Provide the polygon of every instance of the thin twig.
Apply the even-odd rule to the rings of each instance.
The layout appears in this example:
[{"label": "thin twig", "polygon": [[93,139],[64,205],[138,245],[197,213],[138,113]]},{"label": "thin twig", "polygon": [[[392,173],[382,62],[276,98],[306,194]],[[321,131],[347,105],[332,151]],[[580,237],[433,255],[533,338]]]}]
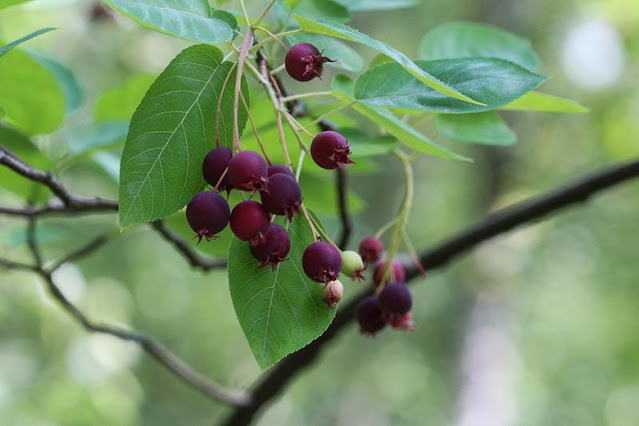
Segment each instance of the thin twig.
[{"label": "thin twig", "polygon": [[100,235],[78,249],[70,253],[64,257],[56,261],[45,270],[52,273],[68,262],[76,261],[88,256],[103,246],[112,239],[115,234],[115,231],[109,231]]}]

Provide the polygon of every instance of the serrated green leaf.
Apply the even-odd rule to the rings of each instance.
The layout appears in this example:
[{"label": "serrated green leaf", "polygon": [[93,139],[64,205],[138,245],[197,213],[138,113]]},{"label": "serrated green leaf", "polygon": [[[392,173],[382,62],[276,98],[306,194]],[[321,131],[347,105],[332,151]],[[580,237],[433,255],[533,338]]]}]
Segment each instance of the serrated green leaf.
[{"label": "serrated green leaf", "polygon": [[367,46],[391,58],[396,62],[410,74],[426,85],[438,91],[451,97],[475,104],[482,104],[469,97],[439,80],[422,69],[405,55],[401,52],[352,28],[345,25],[333,22],[321,20],[313,21],[299,15],[294,15],[295,19],[303,30],[311,33],[324,34],[328,36],[340,38]]},{"label": "serrated green leaf", "polygon": [[[0,47],[0,58],[9,51],[20,44],[25,42],[33,38],[45,33],[55,30],[56,28],[51,27],[47,27],[33,32],[4,46]],[[0,5],[0,10],[7,6]]]},{"label": "serrated green leaf", "polygon": [[322,284],[310,280],[302,270],[302,255],[307,246],[314,241],[310,228],[304,219],[297,217],[287,229],[291,240],[291,249],[287,260],[278,264],[274,271],[269,266],[257,270],[259,263],[251,254],[247,243],[234,237],[229,251],[228,264],[229,285],[234,308],[241,327],[258,364],[263,371],[287,355],[302,348],[322,334],[328,327],[334,318],[336,310],[327,307],[322,298]]},{"label": "serrated green leaf", "polygon": [[535,92],[530,92],[502,107],[500,109],[509,110],[532,111],[566,113],[585,113],[589,111],[589,109],[571,100],[549,94],[533,91]]},{"label": "serrated green leaf", "polygon": [[351,19],[347,8],[335,1],[329,0],[306,0],[302,1],[298,0],[285,0],[284,5],[290,10],[302,16],[304,16],[310,19],[325,19],[340,22],[345,22]]},{"label": "serrated green leaf", "polygon": [[8,118],[29,134],[49,133],[56,129],[63,120],[65,112],[65,98],[61,87],[57,80],[46,67],[24,52],[17,50],[13,50],[4,56],[0,61],[0,105],[5,111]]},{"label": "serrated green leaf", "polygon": [[96,102],[94,112],[94,116],[97,121],[130,120],[135,110],[142,100],[146,92],[157,77],[157,75],[149,74],[138,74],[129,78],[121,85],[108,89],[101,94]]},{"label": "serrated green leaf", "polygon": [[[231,40],[235,34],[228,22],[233,22],[235,18],[227,12],[218,11],[212,16],[211,8],[206,0],[103,0],[111,7],[146,27],[162,33],[174,36],[191,41],[206,43],[217,43]],[[220,12],[230,15],[220,20]]]},{"label": "serrated green leaf", "polygon": [[413,7],[420,3],[416,0],[334,0],[338,3],[341,4],[351,12],[398,9],[402,8]]},{"label": "serrated green leaf", "polygon": [[426,34],[422,40],[419,53],[422,59],[432,60],[468,57],[490,57],[503,59],[517,64],[532,71],[536,71],[540,65],[538,59],[529,41],[513,34],[487,25],[465,22],[451,22],[443,24],[432,29]]},{"label": "serrated green leaf", "polygon": [[297,35],[289,36],[288,40],[292,45],[304,42],[313,44],[315,46],[328,57],[336,62],[327,62],[324,66],[339,68],[353,72],[361,72],[364,62],[362,58],[356,51],[337,39],[317,34],[299,34]]},{"label": "serrated green leaf", "polygon": [[514,144],[517,140],[517,136],[501,118],[497,112],[493,111],[469,114],[439,114],[436,118],[436,127],[442,136],[458,141],[484,144],[505,146]]},{"label": "serrated green leaf", "polygon": [[34,58],[48,69],[57,79],[64,94],[66,102],[66,113],[67,115],[78,109],[84,101],[84,92],[80,86],[73,72],[68,68],[62,64],[48,57],[38,53],[30,53]]},{"label": "serrated green leaf", "polygon": [[332,87],[332,95],[346,103],[352,103],[351,107],[387,131],[405,145],[421,153],[448,158],[463,160],[469,160],[440,146],[408,125],[397,118],[389,111],[384,108],[359,102],[353,98],[353,88],[354,82],[346,76],[342,75],[337,75],[334,80]]},{"label": "serrated green leaf", "polygon": [[[202,161],[207,152],[215,146],[216,133],[219,133],[220,143],[225,146],[232,146],[233,120],[233,95],[236,71],[230,62],[222,62],[223,56],[219,49],[208,45],[196,45],[183,50],[160,75],[147,92],[132,118],[122,158],[120,174],[120,225],[125,227],[138,223],[162,218],[182,208],[204,185],[201,169]],[[220,96],[222,97],[219,132],[216,132],[216,112]],[[240,107],[238,122],[241,130],[245,126],[246,116],[244,109]],[[248,103],[250,94],[243,78],[242,92]],[[231,69],[231,76],[226,80]]]},{"label": "serrated green leaf", "polygon": [[498,108],[523,95],[541,84],[546,79],[511,62],[493,58],[458,58],[432,61],[417,61],[417,65],[447,84],[481,101],[484,105],[471,104],[451,98],[422,84],[398,64],[388,63],[369,70],[358,78],[354,90],[355,98],[374,105],[397,108],[453,113],[479,112]]}]

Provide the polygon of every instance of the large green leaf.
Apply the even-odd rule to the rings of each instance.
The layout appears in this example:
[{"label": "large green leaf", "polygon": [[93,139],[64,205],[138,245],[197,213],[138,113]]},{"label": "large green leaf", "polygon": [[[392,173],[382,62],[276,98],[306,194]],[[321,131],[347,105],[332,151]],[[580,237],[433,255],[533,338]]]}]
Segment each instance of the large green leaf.
[{"label": "large green leaf", "polygon": [[[235,22],[235,18],[230,13],[221,11],[212,12],[207,0],[103,0],[111,7],[146,27],[166,34],[192,41],[206,43],[218,43],[232,39],[234,35],[234,27],[230,26],[228,22]],[[226,15],[222,18],[220,14]]]},{"label": "large green leaf", "polygon": [[361,72],[364,62],[361,56],[353,49],[337,39],[318,34],[297,34],[299,35],[289,36],[287,40],[293,45],[302,42],[310,43],[317,47],[326,56],[335,61],[326,63],[327,66],[339,68],[353,72]]},{"label": "large green leaf", "polygon": [[348,11],[353,12],[378,10],[386,10],[403,8],[416,6],[420,3],[416,0],[334,0],[338,3],[346,7]]},{"label": "large green leaf", "polygon": [[420,61],[416,63],[419,67],[459,90],[484,103],[484,105],[472,104],[451,98],[424,85],[396,63],[387,63],[371,69],[360,76],[356,83],[354,91],[355,98],[370,104],[389,107],[450,113],[478,112],[495,109],[508,103],[532,90],[544,81],[545,77],[531,72],[511,62],[493,58],[460,58],[431,61]]},{"label": "large green leaf", "polygon": [[43,65],[27,54],[18,50],[13,50],[0,59],[0,105],[8,117],[28,134],[49,133],[56,129],[63,120],[65,113],[65,99],[63,91],[55,76]]},{"label": "large green leaf", "polygon": [[401,52],[352,28],[342,24],[321,20],[313,21],[299,15],[295,15],[295,19],[304,31],[312,33],[322,34],[347,40],[370,47],[394,60],[411,75],[426,85],[436,90],[454,98],[477,104],[478,102],[444,83],[421,68]]},{"label": "large green leaf", "polygon": [[[1,57],[16,46],[42,34],[55,30],[57,28],[48,27],[33,32],[4,46],[0,47],[0,57]],[[5,6],[0,3],[0,10]]]},{"label": "large green leaf", "polygon": [[38,53],[30,53],[34,58],[48,69],[57,79],[64,94],[66,102],[66,113],[67,115],[78,109],[84,101],[84,91],[80,86],[73,72],[64,65],[48,57]]},{"label": "large green leaf", "polygon": [[533,111],[565,113],[585,113],[589,111],[588,109],[573,101],[549,94],[534,91],[528,93],[504,106],[500,109],[510,110]]},{"label": "large green leaf", "polygon": [[[202,161],[207,152],[215,146],[216,132],[216,112],[218,101],[222,95],[219,134],[221,144],[231,147],[233,128],[233,91],[235,83],[235,69],[230,62],[222,62],[223,56],[219,49],[206,45],[196,45],[183,50],[160,75],[147,92],[140,105],[133,115],[122,158],[120,173],[120,223],[123,227],[164,217],[183,207],[204,185],[201,170]],[[246,116],[244,109],[240,107],[239,122],[240,128],[244,127]],[[248,88],[243,81],[242,93],[248,102]],[[224,83],[232,68],[232,73],[222,94]]]},{"label": "large green leaf", "polygon": [[463,160],[467,159],[440,146],[405,123],[394,116],[391,112],[384,108],[359,102],[353,98],[353,81],[345,75],[337,75],[333,82],[332,89],[333,96],[341,100],[345,103],[352,103],[352,108],[359,112],[384,129],[404,144],[417,151],[425,154],[443,157]]},{"label": "large green leaf", "polygon": [[442,136],[455,140],[463,142],[469,142],[504,146],[514,144],[517,139],[516,135],[501,118],[497,112],[493,111],[468,114],[439,114],[436,119],[436,123],[437,129]]},{"label": "large green leaf", "polygon": [[94,112],[94,116],[97,121],[126,120],[130,120],[135,110],[142,100],[146,92],[154,81],[157,76],[152,74],[139,74],[129,78],[121,85],[108,89],[101,94],[96,102]]},{"label": "large green leaf", "polygon": [[350,15],[346,7],[338,2],[330,0],[285,0],[284,5],[292,11],[309,19],[325,19],[333,21],[344,22],[350,20]]},{"label": "large green leaf", "polygon": [[33,0],[3,0],[1,1],[0,2],[0,10],[7,8],[11,6],[17,5],[19,4],[28,2]]},{"label": "large green leaf", "polygon": [[430,60],[469,57],[491,57],[498,58],[513,62],[532,71],[536,71],[540,63],[529,41],[513,34],[490,26],[466,22],[451,22],[435,27],[426,34],[421,42],[420,53],[421,58]]},{"label": "large green leaf", "polygon": [[229,251],[228,264],[229,285],[234,308],[241,327],[258,364],[262,369],[266,369],[287,355],[302,348],[318,337],[327,329],[334,317],[336,310],[328,308],[322,299],[323,285],[309,279],[304,272],[302,266],[302,255],[307,246],[313,242],[313,237],[307,222],[301,217],[296,217],[287,229],[291,240],[291,249],[287,260],[278,264],[274,271],[269,266],[257,270],[259,263],[251,254],[247,243],[234,237]]}]

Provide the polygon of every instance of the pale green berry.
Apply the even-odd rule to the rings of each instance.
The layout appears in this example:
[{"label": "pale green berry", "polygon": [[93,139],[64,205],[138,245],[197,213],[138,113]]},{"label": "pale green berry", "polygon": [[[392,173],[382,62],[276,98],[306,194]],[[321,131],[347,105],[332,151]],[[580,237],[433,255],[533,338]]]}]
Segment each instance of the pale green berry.
[{"label": "pale green berry", "polygon": [[362,271],[364,270],[364,266],[363,261],[361,257],[357,252],[348,250],[350,251],[342,251],[341,254],[342,262],[342,266],[341,273],[352,278],[353,280],[358,279],[358,280],[363,279]]}]

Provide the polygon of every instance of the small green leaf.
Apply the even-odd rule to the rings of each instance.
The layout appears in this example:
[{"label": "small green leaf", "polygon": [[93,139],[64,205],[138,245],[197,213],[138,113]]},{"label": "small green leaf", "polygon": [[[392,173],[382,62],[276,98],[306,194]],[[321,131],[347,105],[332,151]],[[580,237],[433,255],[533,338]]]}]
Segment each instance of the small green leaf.
[{"label": "small green leaf", "polygon": [[502,107],[501,109],[508,110],[535,111],[546,112],[569,113],[585,113],[589,111],[589,109],[571,100],[548,94],[534,91],[536,92],[530,92]]},{"label": "small green leaf", "polygon": [[29,134],[49,133],[55,130],[63,120],[65,112],[65,98],[61,87],[54,75],[43,65],[24,52],[18,50],[14,50],[4,56],[0,61],[0,105],[5,111],[8,118]]},{"label": "small green leaf", "polygon": [[[212,16],[211,8],[206,0],[103,0],[110,6],[119,12],[129,17],[144,26],[159,32],[192,41],[206,43],[217,43],[231,40],[234,35],[233,29],[227,22],[234,22],[234,18],[228,12],[218,11]],[[220,13],[224,13],[231,16],[220,19]]]},{"label": "small green leaf", "polygon": [[429,60],[469,57],[490,57],[503,59],[517,64],[532,71],[536,71],[539,66],[539,61],[529,41],[513,34],[490,26],[466,22],[451,22],[435,27],[426,34],[422,40],[420,50],[420,57]]},{"label": "small green leaf", "polygon": [[344,22],[350,20],[350,15],[346,7],[338,2],[329,0],[285,0],[284,4],[289,10],[293,11],[297,14],[304,16],[310,19],[325,19],[333,21]]},{"label": "small green leaf", "polygon": [[533,73],[511,62],[493,58],[460,58],[431,61],[417,61],[418,66],[447,84],[481,101],[484,105],[478,105],[460,101],[449,97],[424,85],[396,63],[387,63],[369,70],[360,76],[356,82],[354,92],[356,98],[371,104],[388,107],[451,113],[477,112],[495,109],[504,105],[532,90],[544,81],[545,77]]},{"label": "small green leaf", "polygon": [[438,145],[434,142],[394,116],[392,113],[384,108],[359,102],[353,98],[353,81],[345,75],[339,75],[334,78],[332,89],[332,95],[346,103],[351,103],[353,108],[387,131],[402,143],[419,152],[430,155],[462,160],[469,160]]},{"label": "small green leaf", "polygon": [[146,92],[158,75],[146,74],[138,74],[127,79],[122,85],[111,88],[105,91],[101,94],[96,102],[94,112],[94,116],[97,121],[126,120],[130,120],[135,110],[142,100]]},{"label": "small green leaf", "polygon": [[228,262],[229,285],[234,308],[241,327],[257,362],[261,369],[266,369],[287,355],[302,348],[322,334],[328,327],[334,318],[336,310],[328,308],[322,299],[323,285],[309,279],[304,272],[302,266],[302,256],[304,251],[314,240],[307,222],[302,217],[296,217],[287,229],[292,243],[288,259],[278,264],[274,271],[269,266],[257,270],[259,262],[251,255],[248,244],[234,237],[229,251]]},{"label": "small green leaf", "polygon": [[91,153],[97,150],[109,149],[122,145],[126,139],[129,125],[128,121],[120,120],[89,124],[80,126],[71,130],[68,136],[69,149],[74,156]]},{"label": "small green leaf", "polygon": [[287,40],[293,45],[304,42],[314,44],[318,49],[335,62],[328,62],[324,65],[343,69],[347,71],[358,72],[362,70],[364,61],[360,55],[353,49],[337,39],[317,34],[300,34],[289,36]]},{"label": "small green leaf", "polygon": [[442,82],[422,69],[401,52],[352,28],[342,24],[322,20],[314,21],[305,18],[299,15],[293,16],[302,29],[307,32],[321,34],[339,38],[365,45],[391,58],[400,65],[409,73],[426,85],[451,97],[475,104],[481,104],[455,89]]},{"label": "small green leaf", "polygon": [[34,58],[48,69],[57,79],[64,94],[66,102],[66,113],[67,115],[78,109],[84,101],[84,92],[80,86],[74,74],[70,69],[58,62],[50,58],[38,53],[30,53]]},{"label": "small green leaf", "polygon": [[441,135],[450,139],[463,142],[467,142],[506,146],[514,144],[517,139],[516,135],[501,118],[497,112],[493,111],[469,114],[439,114],[436,118],[436,126]]},{"label": "small green leaf", "polygon": [[[230,62],[222,62],[223,54],[219,49],[208,45],[196,45],[183,50],[160,75],[147,92],[132,118],[122,158],[120,174],[120,225],[125,227],[138,223],[162,218],[182,208],[204,185],[201,169],[202,161],[207,152],[215,146],[216,132],[216,112],[221,95],[219,136],[221,145],[231,146],[233,129],[233,95],[236,71]],[[241,107],[238,121],[241,130],[245,126],[246,114]],[[241,90],[248,103],[249,98],[248,89],[244,80]],[[230,70],[232,74],[227,80]]]},{"label": "small green leaf", "polygon": [[371,11],[376,10],[387,10],[411,7],[415,6],[420,3],[416,0],[334,0],[338,3],[341,4],[348,9],[349,12]]},{"label": "small green leaf", "polygon": [[[51,27],[47,27],[33,32],[4,46],[0,47],[0,58],[9,51],[20,44],[25,42],[33,38],[45,33],[55,30],[56,28]],[[0,10],[7,6],[4,5],[0,5]]]}]

